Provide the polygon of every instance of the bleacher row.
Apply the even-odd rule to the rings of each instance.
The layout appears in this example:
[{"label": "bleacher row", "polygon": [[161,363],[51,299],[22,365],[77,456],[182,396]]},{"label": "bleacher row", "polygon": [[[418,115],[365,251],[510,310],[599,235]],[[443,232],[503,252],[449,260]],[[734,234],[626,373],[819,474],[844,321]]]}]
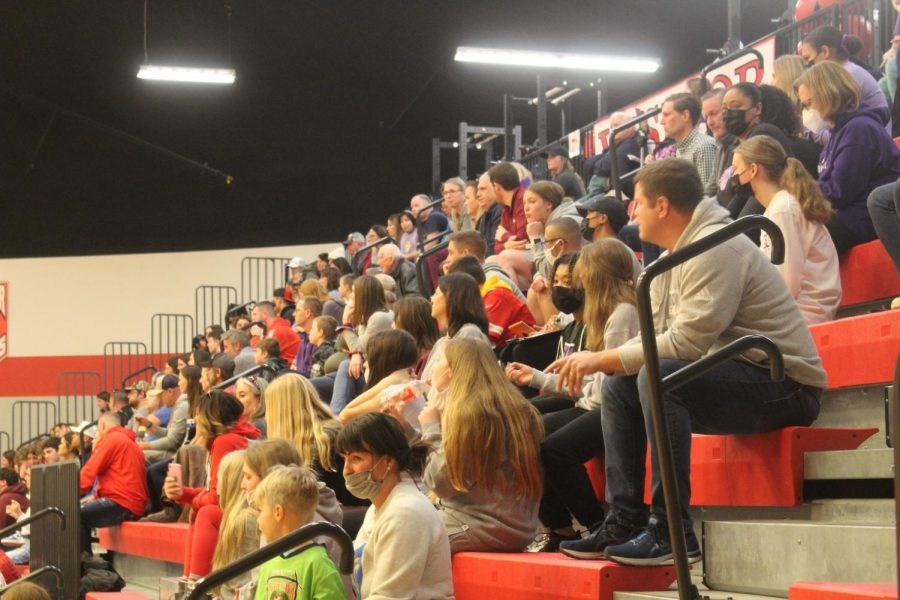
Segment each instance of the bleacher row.
[{"label": "bleacher row", "polygon": [[[692,514],[703,523],[703,581],[710,589],[726,592],[704,591],[710,598],[733,597],[738,592],[802,599],[898,598],[893,493],[880,483],[894,479],[893,451],[887,446],[888,432],[883,389],[893,380],[900,342],[900,310],[885,310],[893,297],[900,296],[900,278],[879,241],[852,248],[842,262],[843,301],[838,320],[810,327],[829,378],[818,421],[811,427],[795,427],[753,436],[694,436],[692,454]],[[458,553],[453,560],[454,593],[459,600],[581,598],[612,600],[675,597],[667,590],[676,578],[673,567],[636,568],[605,561],[583,561],[552,553]],[[168,563],[182,564],[187,525],[131,522],[100,531],[100,544],[120,557],[128,556],[142,572],[174,570]],[[598,458],[586,464],[598,498],[603,499],[603,461]],[[131,600],[142,595],[92,593],[93,600]]]}]

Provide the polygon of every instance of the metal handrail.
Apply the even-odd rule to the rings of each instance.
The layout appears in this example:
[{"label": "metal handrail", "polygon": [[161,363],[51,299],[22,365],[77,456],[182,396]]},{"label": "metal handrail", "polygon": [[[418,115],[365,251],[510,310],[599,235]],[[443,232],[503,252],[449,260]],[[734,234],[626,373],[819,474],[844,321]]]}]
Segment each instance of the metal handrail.
[{"label": "metal handrail", "polygon": [[156,372],[157,370],[154,365],[149,365],[134,372],[128,374],[123,377],[121,381],[121,387],[124,388],[128,380],[147,371],[151,371]]},{"label": "metal handrail", "polygon": [[65,512],[61,509],[57,507],[47,507],[0,530],[0,539],[20,529],[49,515],[55,515],[60,521],[60,531],[65,531],[66,527],[66,519]]},{"label": "metal handrail", "polygon": [[257,373],[266,370],[270,372],[274,376],[276,372],[273,366],[267,361],[267,362],[257,365],[228,379],[214,386],[215,389],[224,389],[236,383],[240,379]]},{"label": "metal handrail", "polygon": [[[430,277],[426,278],[424,270],[428,267],[424,259],[449,245],[449,239],[445,239],[444,241],[437,244],[435,246],[424,251],[416,258],[415,265],[417,281],[419,285],[420,293],[427,298],[434,292],[430,284]],[[425,285],[427,281],[430,285]]]},{"label": "metal handrail", "polygon": [[58,567],[51,565],[47,565],[29,573],[29,574],[18,579],[0,589],[0,595],[9,591],[13,587],[24,582],[28,582],[38,579],[46,573],[52,573],[57,581],[58,590],[63,590],[64,586],[64,579],[62,571]]},{"label": "metal handrail", "polygon": [[760,348],[768,354],[773,379],[780,380],[784,377],[783,359],[779,350],[771,340],[759,335],[745,336],[663,379],[660,375],[659,358],[650,293],[651,282],[660,275],[726,241],[753,229],[762,229],[768,233],[772,242],[771,262],[781,264],[784,258],[784,238],[777,225],[763,216],[754,215],[742,218],[703,238],[659,259],[647,267],[639,278],[637,289],[637,303],[654,435],[670,540],[672,547],[680,600],[700,600],[698,590],[691,582],[686,543],[667,421],[663,401],[663,394],[693,379],[719,364],[750,348]]},{"label": "metal handrail", "polygon": [[700,77],[705,79],[707,73],[719,67],[724,65],[745,54],[755,54],[761,65],[764,63],[764,58],[758,50],[752,46],[745,46],[745,47],[735,52],[729,54],[711,63],[703,68],[700,72]]},{"label": "metal handrail", "polygon": [[398,246],[400,245],[392,236],[385,236],[375,241],[360,248],[357,251],[354,255],[351,261],[351,270],[355,273],[358,261],[358,257],[362,256],[365,251],[387,243],[392,243]]},{"label": "metal handrail", "polygon": [[233,307],[225,312],[224,316],[227,321],[227,317],[251,305],[256,305],[256,301],[251,300],[241,304]]},{"label": "metal handrail", "polygon": [[267,545],[213,572],[194,583],[186,600],[200,600],[205,597],[206,593],[231,579],[256,567],[281,554],[317,537],[328,537],[336,541],[341,550],[339,569],[341,573],[348,574],[352,572],[353,567],[354,551],[352,541],[343,528],[328,522],[319,522],[306,525]]},{"label": "metal handrail", "polygon": [[[617,147],[616,138],[616,134],[635,126],[655,116],[661,112],[662,107],[658,107],[641,114],[618,126],[610,129],[609,146],[608,150],[610,158],[610,181],[615,193],[617,199],[621,202],[622,198],[621,180],[619,176],[619,167],[618,156],[616,152]],[[627,174],[633,176],[640,168],[639,168]]]}]

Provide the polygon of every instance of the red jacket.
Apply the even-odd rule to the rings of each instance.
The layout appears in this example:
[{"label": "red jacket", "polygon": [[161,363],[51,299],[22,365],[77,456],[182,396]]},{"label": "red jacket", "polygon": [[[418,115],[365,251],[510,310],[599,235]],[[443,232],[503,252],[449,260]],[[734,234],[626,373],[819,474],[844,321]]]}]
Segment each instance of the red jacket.
[{"label": "red jacket", "polygon": [[524,322],[531,326],[535,325],[534,318],[526,304],[516,297],[508,284],[497,276],[491,275],[481,289],[484,304],[489,323],[488,335],[492,345],[496,348],[502,347],[514,336],[509,330],[510,326],[519,322]]},{"label": "red jacket", "polygon": [[99,479],[96,496],[111,500],[138,516],[143,515],[149,497],[146,479],[145,461],[143,451],[135,444],[136,432],[119,426],[115,426],[107,430],[95,444],[90,459],[80,470],[80,494],[85,494],[90,490],[95,479]]},{"label": "red jacket", "polygon": [[259,430],[242,416],[238,422],[226,433],[214,437],[208,446],[209,454],[208,462],[210,470],[208,477],[208,484],[207,488],[191,487],[183,487],[183,494],[178,502],[184,504],[190,504],[196,513],[203,506],[218,503],[217,492],[217,482],[219,465],[223,457],[232,451],[246,449],[248,445],[248,439],[257,439],[260,435]]},{"label": "red jacket", "polygon": [[290,364],[294,363],[300,344],[300,337],[291,327],[288,321],[280,317],[276,317],[267,321],[267,338],[273,338],[278,341],[280,349],[280,356]]},{"label": "red jacket", "polygon": [[524,211],[524,189],[520,186],[514,191],[511,206],[503,206],[501,216],[501,226],[505,229],[507,233],[503,235],[499,241],[495,241],[495,254],[499,254],[504,248],[504,244],[510,237],[514,236],[519,240],[528,240],[526,229],[527,225],[527,220]]}]

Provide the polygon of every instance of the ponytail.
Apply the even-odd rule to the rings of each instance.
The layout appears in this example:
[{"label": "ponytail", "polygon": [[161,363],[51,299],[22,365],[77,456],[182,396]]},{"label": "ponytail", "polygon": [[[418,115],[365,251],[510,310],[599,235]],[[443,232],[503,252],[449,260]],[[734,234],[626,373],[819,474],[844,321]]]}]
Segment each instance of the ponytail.
[{"label": "ponytail", "polygon": [[803,215],[809,222],[824,223],[828,221],[834,212],[829,202],[823,195],[817,183],[809,174],[800,161],[790,156],[786,161],[786,165],[780,177],[780,185],[796,198],[800,205]]},{"label": "ponytail", "polygon": [[427,460],[431,447],[427,442],[420,440],[411,445],[408,450],[401,455],[398,460],[398,466],[399,470],[408,472],[414,478],[419,478],[423,475]]}]

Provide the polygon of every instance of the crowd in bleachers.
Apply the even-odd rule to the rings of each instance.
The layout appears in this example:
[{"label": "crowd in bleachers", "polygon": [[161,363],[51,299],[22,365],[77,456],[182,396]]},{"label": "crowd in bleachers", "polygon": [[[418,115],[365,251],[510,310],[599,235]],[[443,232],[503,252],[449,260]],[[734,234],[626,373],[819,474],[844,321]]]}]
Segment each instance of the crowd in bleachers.
[{"label": "crowd in bleachers", "polygon": [[[771,382],[763,353],[748,351],[665,395],[690,560],[700,560],[700,548],[689,516],[690,433],[754,433],[814,422],[827,378],[807,326],[834,319],[842,297],[838,261],[851,247],[880,238],[900,272],[900,152],[891,137],[891,103],[871,73],[853,61],[854,40],[828,26],[809,32],[797,56],[776,60],[773,86],[744,82],[722,91],[701,80],[664,101],[660,118],[667,139],[652,148],[634,127],[617,137],[621,174],[643,164],[635,179],[625,182],[626,203],[612,195],[609,153],[590,158],[578,174],[563,146],[545,151],[549,180],[539,180],[520,164],[500,162],[472,182],[453,177],[443,183],[440,203],[421,193],[382,223],[348,235],[341,248],[312,260],[291,259],[285,284],[251,306],[232,306],[222,323],[209,325],[188,354],[171,358],[151,382],[96,396],[100,419],[91,424],[57,426],[49,435],[5,456],[0,474],[0,515],[8,521],[27,514],[30,464],[78,459],[81,465],[82,552],[91,553],[91,529],[136,520],[189,522],[183,577],[192,581],[313,520],[343,524],[354,534],[357,559],[352,581],[342,581],[334,566],[336,548],[312,545],[278,557],[255,572],[223,585],[219,595],[262,594],[288,584],[322,591],[319,597],[452,597],[451,554],[462,551],[560,551],[575,558],[605,558],[631,565],[669,564],[672,554],[651,427],[634,289],[644,266],[748,214],[763,214],[778,226],[786,242],[784,264],[771,265],[771,235],[738,236],[654,280],[651,292],[657,344],[664,376],[750,332],[768,336],[784,354],[786,379]],[[597,500],[583,464],[595,456],[606,459],[606,499]],[[3,542],[13,563],[28,562],[28,532]],[[647,442],[652,452],[652,504],[643,504]],[[613,126],[631,117],[615,113]]]}]

